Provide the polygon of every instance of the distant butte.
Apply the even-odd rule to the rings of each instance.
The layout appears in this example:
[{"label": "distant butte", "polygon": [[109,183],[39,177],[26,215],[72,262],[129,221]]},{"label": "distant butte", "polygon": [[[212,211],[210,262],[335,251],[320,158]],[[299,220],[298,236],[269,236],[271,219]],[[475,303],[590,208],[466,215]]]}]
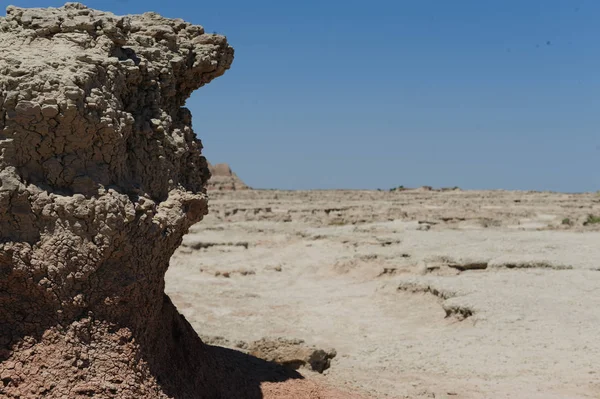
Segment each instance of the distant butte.
[{"label": "distant butte", "polygon": [[207,189],[213,191],[229,191],[246,190],[250,189],[232,170],[228,164],[222,163],[213,165],[209,163],[208,166],[211,176],[207,184]]}]

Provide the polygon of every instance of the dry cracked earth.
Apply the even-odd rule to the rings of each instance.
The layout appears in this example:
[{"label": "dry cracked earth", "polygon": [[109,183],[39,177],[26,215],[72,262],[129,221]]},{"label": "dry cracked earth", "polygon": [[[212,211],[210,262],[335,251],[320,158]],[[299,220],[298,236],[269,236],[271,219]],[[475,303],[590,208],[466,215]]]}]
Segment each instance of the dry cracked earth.
[{"label": "dry cracked earth", "polygon": [[279,342],[282,348],[303,341],[299,348],[321,348],[333,357],[321,375],[311,370],[311,364],[293,364],[306,376],[341,389],[376,398],[600,398],[598,326],[600,322],[600,223],[589,215],[600,215],[600,195],[493,191],[446,191],[414,190],[391,192],[363,191],[315,191],[295,192],[251,190],[210,193],[210,214],[192,229],[170,262],[166,290],[178,308],[207,342],[234,348],[278,360],[259,342]]}]

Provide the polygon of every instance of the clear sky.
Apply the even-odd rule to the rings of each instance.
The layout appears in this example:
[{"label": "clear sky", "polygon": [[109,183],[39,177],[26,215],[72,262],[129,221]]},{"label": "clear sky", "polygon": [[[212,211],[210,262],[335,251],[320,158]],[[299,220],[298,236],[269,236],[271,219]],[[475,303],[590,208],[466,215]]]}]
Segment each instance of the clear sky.
[{"label": "clear sky", "polygon": [[[312,188],[389,188],[395,186],[457,186],[468,189],[494,188],[569,191],[595,191],[600,189],[600,3],[596,0],[411,0],[308,0],[298,1],[276,0],[89,0],[83,4],[121,14],[155,11],[167,17],[180,17],[226,36],[237,51],[233,67],[222,77],[196,92],[187,103],[194,116],[194,129],[205,145],[205,154],[212,163],[227,162],[247,184],[257,188],[305,189]],[[59,6],[65,2],[50,0],[11,0],[14,5],[26,7]]]}]

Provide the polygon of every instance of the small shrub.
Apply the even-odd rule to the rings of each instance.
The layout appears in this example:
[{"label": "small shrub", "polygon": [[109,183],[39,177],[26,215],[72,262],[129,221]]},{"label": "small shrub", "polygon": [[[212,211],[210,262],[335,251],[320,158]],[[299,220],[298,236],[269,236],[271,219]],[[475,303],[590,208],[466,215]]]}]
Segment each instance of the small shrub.
[{"label": "small shrub", "polygon": [[590,214],[587,219],[583,224],[585,226],[589,225],[596,224],[600,223],[600,216],[597,216]]},{"label": "small shrub", "polygon": [[480,221],[481,225],[485,228],[494,227],[500,227],[502,226],[502,222],[500,220],[496,220],[488,218],[482,218]]},{"label": "small shrub", "polygon": [[571,226],[572,224],[571,220],[568,218],[564,218],[562,221],[562,225],[566,225]]}]

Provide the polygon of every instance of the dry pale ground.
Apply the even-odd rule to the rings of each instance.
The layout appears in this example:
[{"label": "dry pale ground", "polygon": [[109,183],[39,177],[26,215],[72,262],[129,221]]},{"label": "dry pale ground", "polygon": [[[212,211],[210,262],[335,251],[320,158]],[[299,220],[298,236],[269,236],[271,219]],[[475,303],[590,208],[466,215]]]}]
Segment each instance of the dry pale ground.
[{"label": "dry pale ground", "polygon": [[600,224],[582,225],[590,213],[600,215],[600,196],[523,192],[426,191],[416,190],[399,192],[351,191],[280,192],[280,191],[211,192],[211,214],[194,227],[172,259],[167,278],[167,292],[197,331],[208,340],[251,341],[266,337],[299,338],[316,347],[337,349],[337,355],[323,375],[303,371],[309,378],[373,398],[600,398]]}]

